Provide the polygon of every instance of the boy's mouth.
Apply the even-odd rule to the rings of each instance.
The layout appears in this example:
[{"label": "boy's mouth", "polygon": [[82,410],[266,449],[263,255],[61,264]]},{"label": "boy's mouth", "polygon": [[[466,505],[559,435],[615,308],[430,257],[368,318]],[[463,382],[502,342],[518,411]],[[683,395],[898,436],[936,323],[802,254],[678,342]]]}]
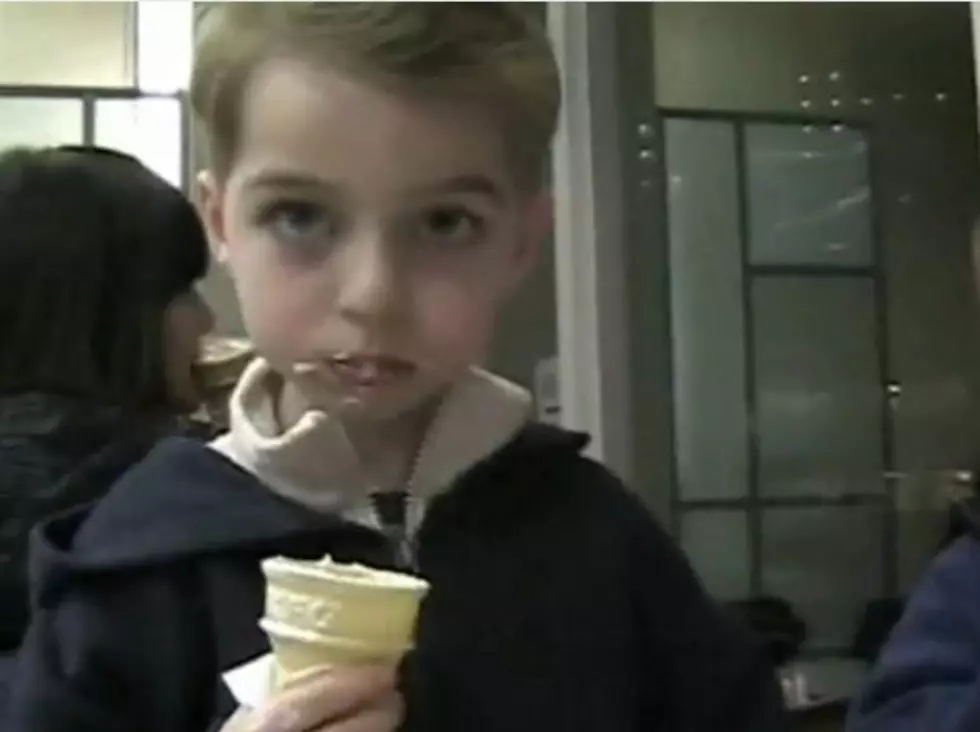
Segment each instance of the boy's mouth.
[{"label": "boy's mouth", "polygon": [[409,376],[417,370],[413,363],[400,358],[382,355],[338,354],[319,363],[300,363],[294,368],[297,373],[311,373],[327,371],[344,384],[357,388],[367,388],[379,386]]}]

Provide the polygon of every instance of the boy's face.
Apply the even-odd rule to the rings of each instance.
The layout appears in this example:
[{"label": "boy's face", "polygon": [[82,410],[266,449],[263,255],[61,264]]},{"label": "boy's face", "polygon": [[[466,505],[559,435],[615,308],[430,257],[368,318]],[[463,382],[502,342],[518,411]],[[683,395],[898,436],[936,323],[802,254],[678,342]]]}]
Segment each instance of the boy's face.
[{"label": "boy's face", "polygon": [[499,308],[532,266],[536,252],[550,225],[551,211],[548,196],[521,188],[507,166],[501,134],[488,113],[465,105],[409,100],[329,71],[296,62],[276,61],[257,70],[242,101],[239,143],[235,159],[224,181],[202,175],[202,209],[217,258],[226,263],[235,282],[245,324],[259,352],[280,372],[294,375],[299,388],[318,406],[373,418],[393,418],[418,406],[485,356]]}]

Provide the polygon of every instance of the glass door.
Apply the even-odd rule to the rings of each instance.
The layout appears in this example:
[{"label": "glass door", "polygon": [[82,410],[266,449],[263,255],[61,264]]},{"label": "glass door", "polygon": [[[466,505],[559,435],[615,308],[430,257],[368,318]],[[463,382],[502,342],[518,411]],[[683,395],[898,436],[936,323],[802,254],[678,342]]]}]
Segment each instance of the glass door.
[{"label": "glass door", "polygon": [[885,485],[891,469],[891,428],[888,398],[887,330],[881,305],[884,284],[876,253],[867,132],[843,125],[708,117],[669,117],[665,125],[670,229],[676,440],[681,541],[711,591],[725,598],[772,595],[788,600],[808,624],[810,652],[836,654],[849,647],[866,601],[896,591],[895,501]]}]

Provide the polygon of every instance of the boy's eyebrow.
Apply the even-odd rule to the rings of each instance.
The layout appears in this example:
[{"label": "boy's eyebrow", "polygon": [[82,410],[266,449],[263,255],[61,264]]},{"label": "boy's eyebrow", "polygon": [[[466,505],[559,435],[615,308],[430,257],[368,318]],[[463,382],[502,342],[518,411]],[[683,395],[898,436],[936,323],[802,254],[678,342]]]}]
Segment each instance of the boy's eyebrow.
[{"label": "boy's eyebrow", "polygon": [[[336,184],[309,173],[290,170],[269,169],[256,172],[245,179],[243,187],[247,189],[256,188],[302,189],[321,188],[338,188]],[[499,202],[503,199],[503,193],[499,185],[490,177],[479,174],[466,174],[451,177],[420,189],[421,195],[446,194],[476,194],[485,196]]]},{"label": "boy's eyebrow", "polygon": [[243,184],[243,188],[301,188],[306,189],[318,187],[335,187],[335,185],[314,175],[296,171],[271,169],[259,171],[247,177]]},{"label": "boy's eyebrow", "polygon": [[422,193],[427,194],[452,193],[477,194],[485,196],[499,202],[504,197],[500,186],[488,176],[477,174],[455,176],[422,189]]}]

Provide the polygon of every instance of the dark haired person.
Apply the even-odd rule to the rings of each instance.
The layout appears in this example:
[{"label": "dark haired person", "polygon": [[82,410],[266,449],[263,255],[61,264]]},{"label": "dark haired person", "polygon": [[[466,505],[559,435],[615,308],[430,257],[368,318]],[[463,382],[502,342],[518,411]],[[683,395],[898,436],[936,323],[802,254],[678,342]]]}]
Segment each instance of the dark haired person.
[{"label": "dark haired person", "polygon": [[212,315],[196,293],[194,284],[207,273],[207,242],[193,207],[178,191],[133,158],[100,148],[13,149],[0,155],[0,654],[14,652],[28,624],[26,551],[30,529],[40,519],[98,498],[128,466],[140,459],[158,439],[176,428],[177,416],[195,409],[199,401],[192,368],[200,339],[211,327]]}]

